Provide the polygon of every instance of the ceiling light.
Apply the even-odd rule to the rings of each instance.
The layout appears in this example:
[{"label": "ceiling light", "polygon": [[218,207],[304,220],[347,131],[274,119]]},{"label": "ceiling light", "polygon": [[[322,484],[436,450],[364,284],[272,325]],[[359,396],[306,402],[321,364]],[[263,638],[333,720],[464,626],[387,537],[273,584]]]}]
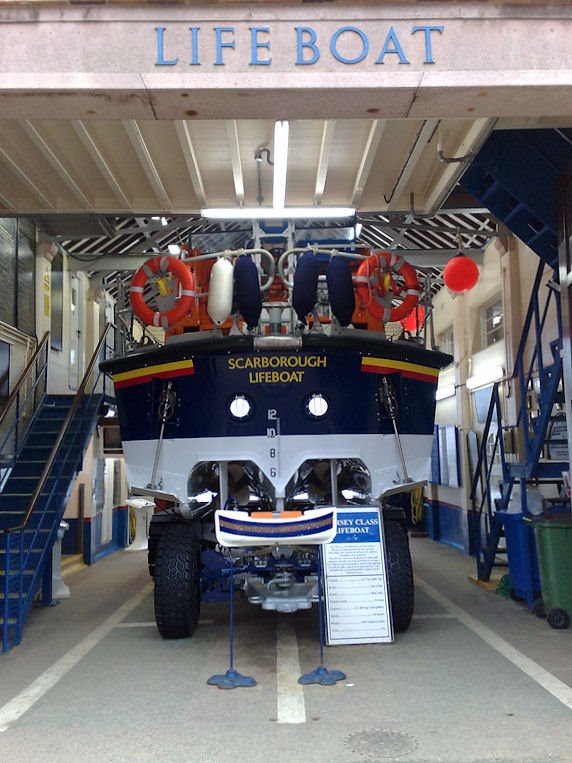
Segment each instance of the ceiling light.
[{"label": "ceiling light", "polygon": [[203,208],[200,215],[205,218],[230,220],[247,219],[310,219],[329,219],[351,217],[355,215],[355,209],[351,207],[336,207],[307,206],[303,207],[286,207],[282,208],[266,207],[249,207]]},{"label": "ceiling light", "polygon": [[492,366],[482,370],[477,374],[467,379],[466,384],[467,389],[471,390],[493,384],[493,383],[501,380],[504,375],[504,369],[500,366]]},{"label": "ceiling light", "polygon": [[289,125],[288,121],[277,121],[275,124],[274,137],[274,158],[273,181],[273,207],[279,208],[283,208],[285,203],[286,182],[288,155]]},{"label": "ceiling light", "polygon": [[181,251],[180,245],[176,244],[168,244],[168,250],[171,255],[179,255]]}]

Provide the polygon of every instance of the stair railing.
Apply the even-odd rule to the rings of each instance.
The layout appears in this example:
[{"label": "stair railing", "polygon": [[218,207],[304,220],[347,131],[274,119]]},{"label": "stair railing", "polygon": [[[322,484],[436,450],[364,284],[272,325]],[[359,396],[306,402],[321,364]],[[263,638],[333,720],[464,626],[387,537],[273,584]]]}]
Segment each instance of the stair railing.
[{"label": "stair railing", "polygon": [[47,392],[47,379],[50,333],[46,332],[9,396],[0,414],[0,467],[6,476],[6,471],[14,466],[30,428],[42,404]]},{"label": "stair railing", "polygon": [[[559,293],[557,289],[549,288],[547,297],[541,310],[539,296],[545,265],[540,261],[533,287],[530,301],[515,361],[512,379],[517,380],[520,393],[520,405],[516,425],[523,437],[525,470],[521,476],[530,478],[541,456],[556,394],[562,373],[561,340],[556,338],[551,344],[553,359],[549,367],[545,366],[543,354],[542,339],[551,305],[555,307],[558,330],[558,338],[562,336],[562,323]],[[538,376],[540,404],[539,414],[532,428],[527,405],[527,393],[532,387],[536,376]],[[534,326],[534,344],[527,367],[525,367],[525,349]]]},{"label": "stair railing", "polygon": [[[493,470],[499,453],[504,482],[508,475],[503,433],[502,416],[498,381],[493,386],[476,466],[472,479],[470,497],[472,511],[474,547],[477,566],[478,580],[488,580],[495,554],[490,558],[491,539],[496,535],[497,529],[495,521],[495,505],[491,485]],[[497,425],[491,448],[490,438],[493,422]]]},{"label": "stair railing", "polygon": [[[24,619],[30,607],[56,538],[59,524],[63,515],[72,477],[80,468],[82,459],[97,420],[100,406],[106,392],[106,378],[99,368],[99,363],[113,355],[113,348],[108,340],[113,324],[107,324],[102,334],[54,444],[32,496],[23,520],[16,526],[2,530],[1,535],[6,554],[6,573],[4,581],[4,609],[2,647],[4,652],[21,641]],[[32,567],[32,553],[37,549],[41,532],[47,530],[47,538],[41,545],[41,553]]]},{"label": "stair railing", "polygon": [[[507,510],[515,482],[533,476],[539,462],[558,386],[561,379],[562,365],[559,338],[550,343],[554,362],[547,367],[544,362],[542,341],[551,304],[555,307],[559,336],[561,336],[561,316],[558,290],[550,288],[543,306],[540,305],[539,295],[545,267],[544,262],[540,261],[533,286],[530,300],[510,380],[518,385],[520,400],[516,424],[516,429],[520,432],[524,448],[524,464],[511,464],[507,462],[504,444],[504,428],[498,382],[493,387],[480,447],[478,459],[472,479],[470,497],[472,510],[474,547],[476,556],[478,579],[488,581],[493,566],[503,523],[495,516],[497,510],[503,511]],[[539,415],[532,427],[527,402],[528,393],[533,386],[537,375],[540,387],[540,406]],[[497,501],[493,497],[491,487],[494,464],[498,452],[502,469],[502,480],[499,485],[500,495]],[[525,353],[532,331],[534,340],[530,358],[525,368]],[[492,448],[489,440],[494,422],[496,428]],[[523,497],[523,506],[526,501],[526,490]]]}]

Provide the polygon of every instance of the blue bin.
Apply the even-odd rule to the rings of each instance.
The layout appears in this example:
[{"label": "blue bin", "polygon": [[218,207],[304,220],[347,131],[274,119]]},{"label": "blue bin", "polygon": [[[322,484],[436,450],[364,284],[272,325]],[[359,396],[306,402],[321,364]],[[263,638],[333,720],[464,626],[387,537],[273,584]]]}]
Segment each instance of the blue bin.
[{"label": "blue bin", "polygon": [[497,511],[496,515],[502,522],[504,527],[507,553],[510,585],[512,595],[526,601],[528,608],[532,609],[535,599],[540,595],[541,587],[535,536],[532,527],[523,520],[523,513],[510,513]]}]

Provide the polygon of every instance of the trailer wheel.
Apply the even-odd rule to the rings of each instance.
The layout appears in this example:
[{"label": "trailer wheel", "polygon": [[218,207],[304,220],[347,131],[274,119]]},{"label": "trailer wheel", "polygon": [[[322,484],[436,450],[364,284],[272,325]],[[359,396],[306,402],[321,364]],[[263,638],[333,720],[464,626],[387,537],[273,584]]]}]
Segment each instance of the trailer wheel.
[{"label": "trailer wheel", "polygon": [[192,636],[198,622],[200,609],[199,562],[199,541],[192,525],[176,522],[164,527],[157,546],[154,575],[155,582],[154,599],[156,623],[161,636],[167,639],[178,639]]},{"label": "trailer wheel", "polygon": [[407,630],[411,622],[414,604],[414,592],[413,573],[407,531],[399,521],[385,519],[384,525],[386,540],[386,547],[387,563],[391,608],[394,632],[401,633]]}]

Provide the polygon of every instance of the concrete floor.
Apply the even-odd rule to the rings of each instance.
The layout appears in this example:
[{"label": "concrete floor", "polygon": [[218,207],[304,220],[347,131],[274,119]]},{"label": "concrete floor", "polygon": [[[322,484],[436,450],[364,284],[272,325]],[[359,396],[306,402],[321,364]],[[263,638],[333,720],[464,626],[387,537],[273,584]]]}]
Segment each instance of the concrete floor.
[{"label": "concrete floor", "polygon": [[417,583],[415,617],[410,629],[391,645],[341,646],[325,649],[325,666],[345,671],[347,678],[333,686],[299,686],[296,678],[318,666],[319,656],[316,610],[287,615],[265,612],[236,598],[235,668],[257,680],[256,687],[222,691],[205,683],[213,673],[225,673],[228,666],[228,607],[219,604],[203,606],[201,624],[192,640],[162,641],[154,625],[152,592],[144,552],[115,554],[90,568],[69,569],[65,578],[72,596],[54,608],[34,610],[27,621],[22,645],[0,658],[0,759],[1,763],[143,761],[147,763],[267,763],[271,761],[353,763],[397,761],[407,763],[523,763],[572,762],[572,630],[555,631],[518,604],[474,585],[467,578],[475,572],[473,559],[426,539],[414,538],[412,546]]}]

